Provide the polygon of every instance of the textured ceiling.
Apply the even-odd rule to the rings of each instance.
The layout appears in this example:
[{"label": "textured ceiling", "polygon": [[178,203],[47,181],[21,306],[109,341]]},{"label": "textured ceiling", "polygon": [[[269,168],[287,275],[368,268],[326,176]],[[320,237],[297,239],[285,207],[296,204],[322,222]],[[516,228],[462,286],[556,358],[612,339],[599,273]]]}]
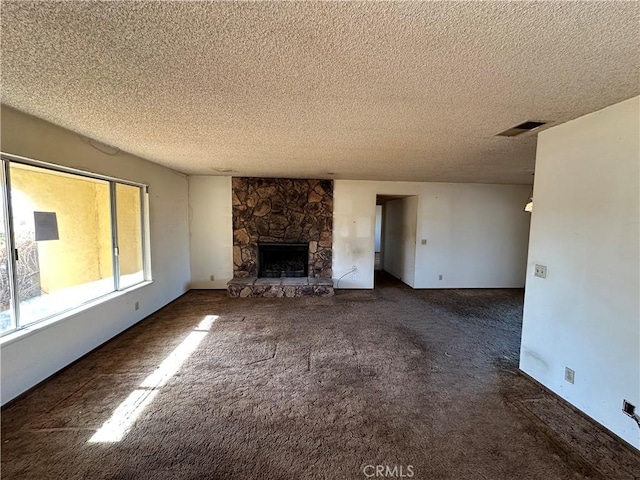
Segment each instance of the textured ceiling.
[{"label": "textured ceiling", "polygon": [[503,183],[530,183],[535,154],[535,133],[509,139],[493,135],[528,119],[563,122],[640,94],[639,2],[340,2],[38,2],[2,1],[2,103],[188,174],[219,174],[230,169],[232,175]]}]

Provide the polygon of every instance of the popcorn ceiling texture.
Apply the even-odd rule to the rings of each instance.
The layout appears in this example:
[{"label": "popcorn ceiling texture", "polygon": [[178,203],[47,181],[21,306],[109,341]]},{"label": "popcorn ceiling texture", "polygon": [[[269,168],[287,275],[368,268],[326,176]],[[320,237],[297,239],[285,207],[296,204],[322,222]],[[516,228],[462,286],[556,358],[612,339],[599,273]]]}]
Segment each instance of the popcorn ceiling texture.
[{"label": "popcorn ceiling texture", "polygon": [[527,120],[563,122],[639,94],[639,2],[218,2],[32,2],[2,1],[2,103],[187,174],[229,174],[245,176],[510,183],[530,183],[535,154],[535,133],[516,138],[495,138],[494,134]]}]

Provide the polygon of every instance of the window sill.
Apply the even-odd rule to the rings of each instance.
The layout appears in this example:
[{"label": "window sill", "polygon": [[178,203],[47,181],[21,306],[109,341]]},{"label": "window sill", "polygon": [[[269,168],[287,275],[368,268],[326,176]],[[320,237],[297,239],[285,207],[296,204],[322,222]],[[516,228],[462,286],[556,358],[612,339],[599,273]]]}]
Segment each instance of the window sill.
[{"label": "window sill", "polygon": [[0,346],[6,346],[29,336],[35,334],[60,322],[76,316],[99,305],[123,296],[152,284],[154,280],[148,280],[130,287],[126,289],[109,293],[94,300],[72,309],[29,325],[18,329],[0,338]]}]

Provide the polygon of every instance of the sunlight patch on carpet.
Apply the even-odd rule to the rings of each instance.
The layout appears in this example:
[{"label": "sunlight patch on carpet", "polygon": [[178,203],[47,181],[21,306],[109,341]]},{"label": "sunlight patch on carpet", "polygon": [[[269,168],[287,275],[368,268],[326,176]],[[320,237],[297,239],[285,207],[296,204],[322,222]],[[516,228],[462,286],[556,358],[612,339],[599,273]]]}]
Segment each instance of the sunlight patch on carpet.
[{"label": "sunlight patch on carpet", "polygon": [[160,388],[166,384],[169,379],[175,375],[182,365],[195,350],[207,334],[219,316],[213,315],[207,315],[189,335],[163,361],[158,368],[143,380],[137,389],[132,392],[115,410],[112,415],[89,440],[90,443],[105,442],[117,442],[122,440],[140,414],[151,402],[157,394]]}]

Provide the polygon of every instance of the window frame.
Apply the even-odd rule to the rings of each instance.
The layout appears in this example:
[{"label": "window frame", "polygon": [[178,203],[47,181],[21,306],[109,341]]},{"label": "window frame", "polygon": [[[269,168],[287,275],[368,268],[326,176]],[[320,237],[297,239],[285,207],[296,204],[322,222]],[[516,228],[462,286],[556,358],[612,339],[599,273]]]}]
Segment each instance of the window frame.
[{"label": "window frame", "polygon": [[[89,305],[106,301],[115,294],[136,289],[152,281],[151,270],[149,211],[149,185],[147,184],[95,173],[7,153],[0,151],[0,194],[3,198],[4,207],[0,214],[4,218],[7,247],[7,266],[9,282],[10,300],[10,313],[12,317],[12,327],[0,333],[0,339],[5,336],[31,327],[41,322],[62,320],[76,311]],[[78,304],[27,323],[21,324],[20,319],[20,306],[16,262],[15,232],[13,222],[13,212],[11,202],[11,164],[19,164],[80,177],[100,180],[108,182],[109,192],[112,264],[113,272],[113,290]],[[142,262],[143,278],[140,282],[121,288],[120,284],[119,251],[119,243],[117,227],[117,201],[116,188],[117,184],[135,187],[139,189],[140,214],[140,247],[142,254]]]}]

